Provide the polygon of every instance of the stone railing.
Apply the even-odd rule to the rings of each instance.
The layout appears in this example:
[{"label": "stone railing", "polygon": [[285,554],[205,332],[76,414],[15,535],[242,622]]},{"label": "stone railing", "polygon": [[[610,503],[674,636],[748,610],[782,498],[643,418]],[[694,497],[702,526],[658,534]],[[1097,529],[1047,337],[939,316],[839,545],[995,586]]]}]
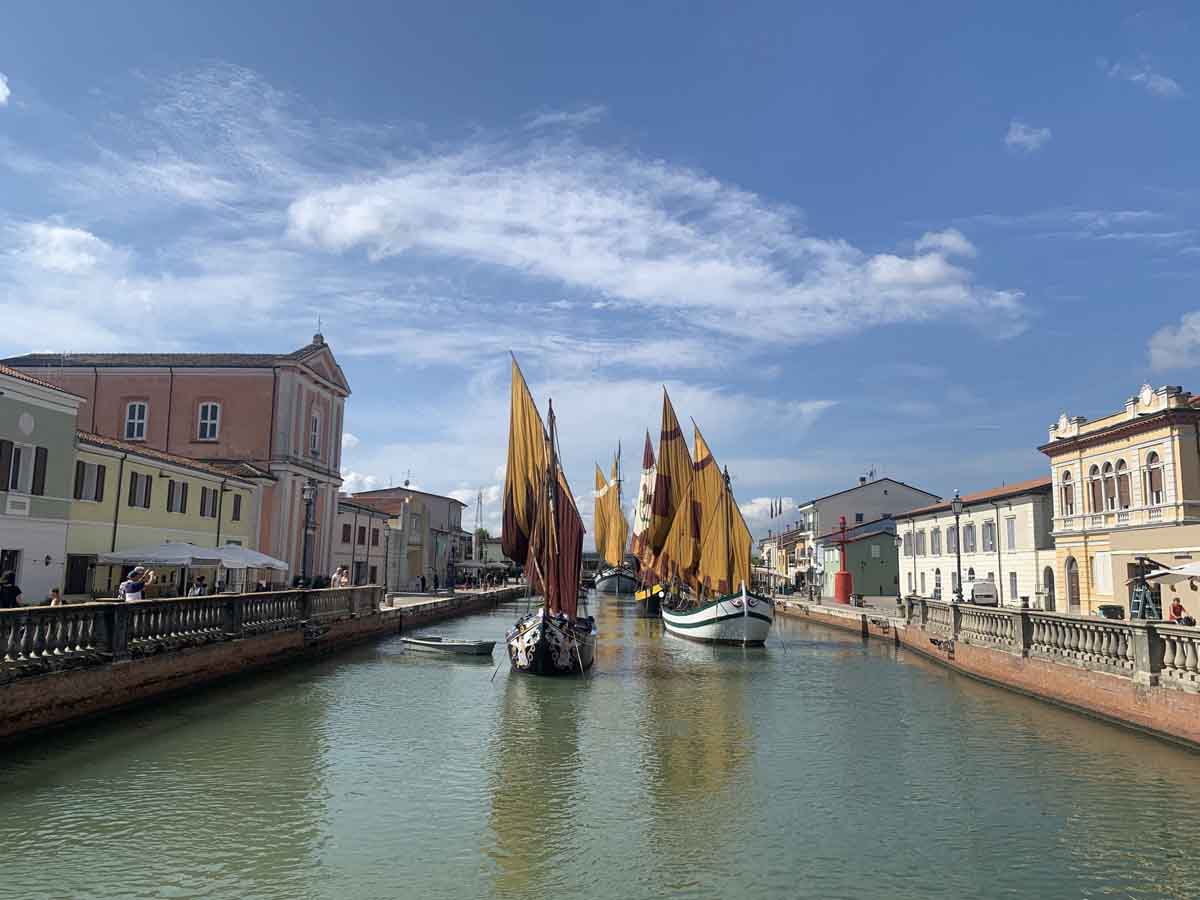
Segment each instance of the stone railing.
[{"label": "stone railing", "polygon": [[1123,621],[1002,607],[983,607],[907,596],[901,603],[901,615],[908,627],[929,633],[931,641],[941,648],[948,639],[956,643],[986,647],[1024,657],[1036,658],[1127,678],[1144,685],[1166,685],[1200,693],[1200,628],[1176,625],[1158,621]]},{"label": "stone railing", "polygon": [[287,629],[302,629],[311,624],[322,624],[379,613],[380,588],[367,586],[358,588],[288,591],[145,600],[122,603],[111,602],[31,607],[0,611],[0,681],[20,675],[119,660]]}]

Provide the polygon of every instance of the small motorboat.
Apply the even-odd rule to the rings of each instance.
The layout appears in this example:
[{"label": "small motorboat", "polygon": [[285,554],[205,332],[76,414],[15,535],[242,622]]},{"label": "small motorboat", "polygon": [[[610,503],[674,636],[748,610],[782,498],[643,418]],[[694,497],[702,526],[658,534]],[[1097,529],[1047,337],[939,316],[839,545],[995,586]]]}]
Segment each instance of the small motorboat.
[{"label": "small motorboat", "polygon": [[411,649],[447,654],[453,654],[473,656],[491,656],[496,642],[480,640],[461,640],[432,635],[425,635],[418,637],[403,637],[401,641]]}]

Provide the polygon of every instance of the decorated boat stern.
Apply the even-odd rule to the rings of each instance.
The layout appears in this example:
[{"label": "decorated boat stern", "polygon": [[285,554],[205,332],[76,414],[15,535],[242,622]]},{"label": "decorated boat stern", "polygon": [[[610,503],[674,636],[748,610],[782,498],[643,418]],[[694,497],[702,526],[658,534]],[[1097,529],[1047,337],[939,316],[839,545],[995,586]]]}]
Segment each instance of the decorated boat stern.
[{"label": "decorated boat stern", "polygon": [[518,621],[505,637],[512,668],[519,672],[547,676],[578,674],[589,670],[594,662],[595,640],[594,620],[589,616],[572,622],[564,617],[547,616],[543,607]]}]

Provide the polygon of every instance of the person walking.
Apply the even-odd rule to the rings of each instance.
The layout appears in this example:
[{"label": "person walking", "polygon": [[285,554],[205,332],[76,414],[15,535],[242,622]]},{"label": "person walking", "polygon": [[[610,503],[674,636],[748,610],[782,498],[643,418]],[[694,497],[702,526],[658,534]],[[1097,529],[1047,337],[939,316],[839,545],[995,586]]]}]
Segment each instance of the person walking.
[{"label": "person walking", "polygon": [[0,609],[14,609],[20,607],[22,596],[20,587],[16,585],[14,571],[6,571],[0,577]]},{"label": "person walking", "polygon": [[116,600],[121,601],[139,601],[144,599],[144,589],[156,580],[156,573],[152,570],[148,570],[142,566],[136,566],[130,572],[127,578],[119,584]]}]

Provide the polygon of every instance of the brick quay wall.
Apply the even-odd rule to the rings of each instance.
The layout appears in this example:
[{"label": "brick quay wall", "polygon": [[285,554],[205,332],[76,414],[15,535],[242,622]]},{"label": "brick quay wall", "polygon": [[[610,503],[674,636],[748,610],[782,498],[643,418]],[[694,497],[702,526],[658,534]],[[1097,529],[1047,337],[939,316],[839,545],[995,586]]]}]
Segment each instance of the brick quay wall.
[{"label": "brick quay wall", "polygon": [[889,641],[969,677],[1200,750],[1200,629],[1155,622],[1125,622],[1041,612],[912,599],[899,603],[896,613],[777,600],[779,614],[801,617],[870,638]]},{"label": "brick quay wall", "polygon": [[277,665],[334,652],[350,645],[483,610],[524,593],[521,586],[431,598],[384,598],[378,587],[329,589],[28,608],[0,611],[0,742],[30,736],[44,730]]}]

